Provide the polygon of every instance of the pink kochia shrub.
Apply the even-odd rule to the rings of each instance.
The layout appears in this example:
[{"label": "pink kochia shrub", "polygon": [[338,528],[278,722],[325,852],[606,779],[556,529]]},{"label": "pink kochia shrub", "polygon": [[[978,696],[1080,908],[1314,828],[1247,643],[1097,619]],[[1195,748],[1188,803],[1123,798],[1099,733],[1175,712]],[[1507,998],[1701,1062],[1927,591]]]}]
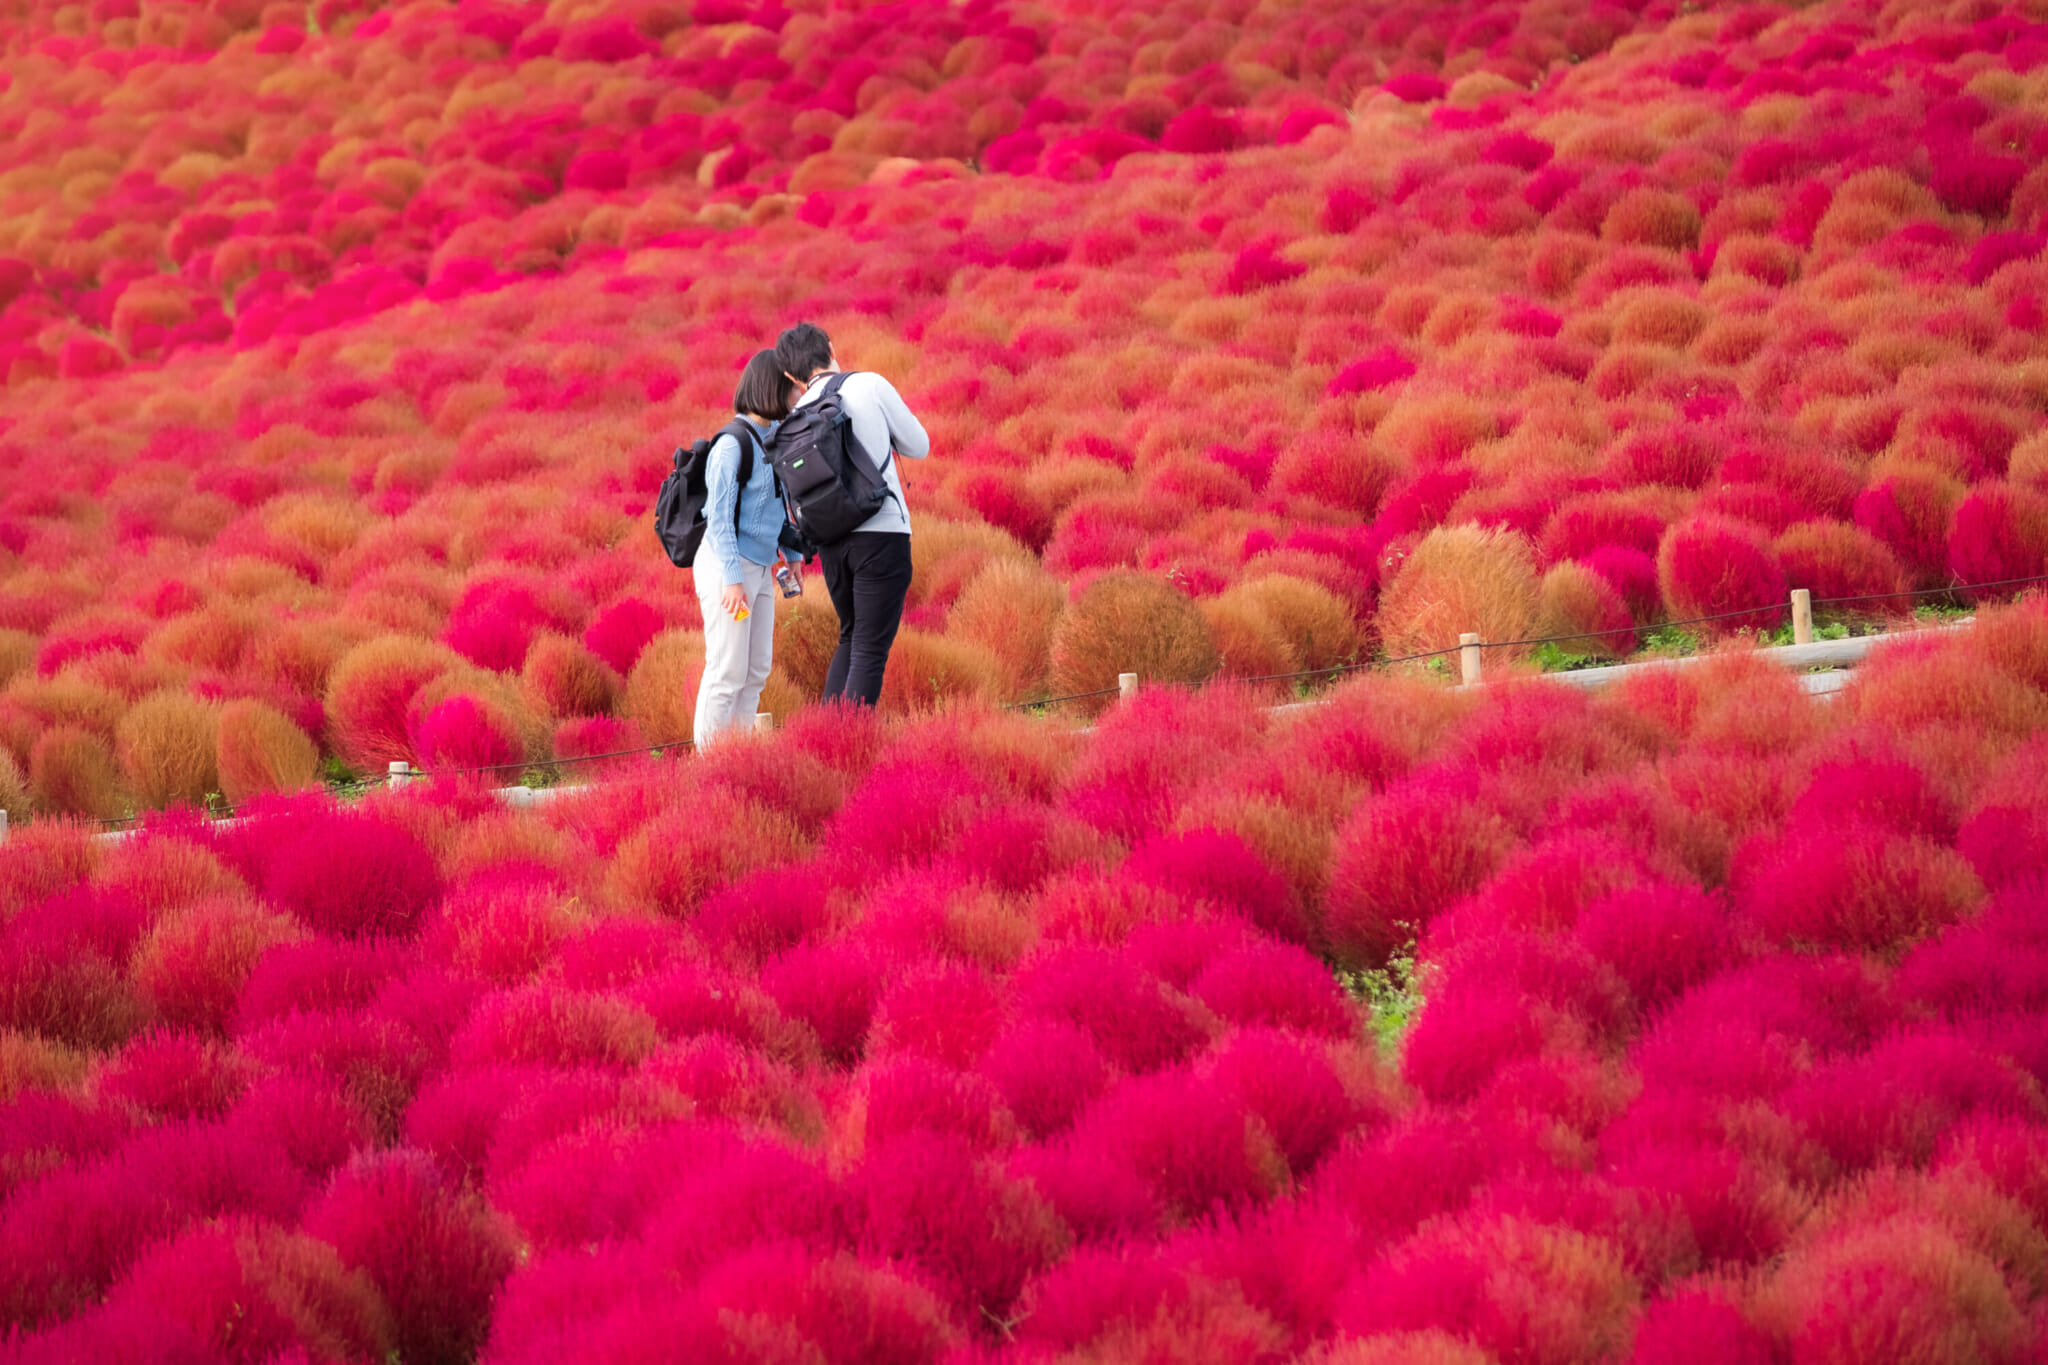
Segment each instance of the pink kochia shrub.
[{"label": "pink kochia shrub", "polygon": [[485,1335],[491,1301],[516,1262],[516,1243],[503,1220],[447,1184],[426,1155],[399,1150],[362,1159],[341,1171],[323,1197],[306,1213],[306,1230],[334,1247],[344,1264],[363,1272],[382,1294],[390,1312],[395,1349],[408,1360],[455,1362],[471,1358]]},{"label": "pink kochia shrub", "polygon": [[1675,614],[1687,619],[1712,618],[1706,628],[1716,631],[1766,627],[1778,621],[1790,586],[1766,542],[1740,523],[1725,518],[1703,517],[1672,527],[1663,537],[1658,554],[1659,581],[1664,598]]},{"label": "pink kochia shrub", "polygon": [[[0,847],[7,1095],[0,1102],[0,1306],[28,1359],[98,1350],[149,1358],[643,1359],[684,1339],[739,1360],[765,1342],[823,1360],[1175,1356],[1191,1341],[1238,1358],[1609,1359],[1855,1359],[1961,1341],[1984,1360],[2024,1361],[2037,1329],[2048,1144],[2048,885],[2022,855],[2044,808],[2034,739],[1984,771],[1943,759],[1964,732],[1955,708],[1867,708],[1857,697],[1729,715],[1718,697],[1740,660],[1587,698],[1547,683],[1444,697],[1415,681],[1366,678],[1284,725],[1231,694],[1160,696],[1075,737],[973,710],[890,726],[804,723],[728,754],[638,770],[531,813],[458,785],[423,784],[348,810],[322,797],[269,798],[232,825],[167,820],[111,850],[42,825]],[[620,892],[605,850],[748,801],[821,812],[775,865],[703,869],[702,894],[673,919]],[[1962,696],[1995,666],[2003,719],[2047,684],[2028,602],[1909,649],[1920,686]],[[1841,1311],[1846,1294],[1897,1309],[1896,1332]],[[1703,786],[1712,772],[1769,773],[1769,792]]]},{"label": "pink kochia shrub", "polygon": [[521,756],[521,744],[502,719],[474,698],[458,695],[438,705],[421,719],[414,731],[414,744],[421,763],[429,769],[469,770],[495,768],[511,770]]},{"label": "pink kochia shrub", "polygon": [[263,857],[262,884],[267,897],[321,933],[360,937],[409,933],[439,896],[442,880],[431,856],[419,841],[399,827],[364,816],[340,816],[310,820]]},{"label": "pink kochia shrub", "polygon": [[1425,930],[1432,919],[1458,898],[1480,888],[1509,849],[1513,832],[1500,817],[1487,810],[1471,787],[1436,773],[1409,779],[1361,805],[1339,834],[1332,869],[1325,931],[1339,960],[1364,965],[1380,964]]}]

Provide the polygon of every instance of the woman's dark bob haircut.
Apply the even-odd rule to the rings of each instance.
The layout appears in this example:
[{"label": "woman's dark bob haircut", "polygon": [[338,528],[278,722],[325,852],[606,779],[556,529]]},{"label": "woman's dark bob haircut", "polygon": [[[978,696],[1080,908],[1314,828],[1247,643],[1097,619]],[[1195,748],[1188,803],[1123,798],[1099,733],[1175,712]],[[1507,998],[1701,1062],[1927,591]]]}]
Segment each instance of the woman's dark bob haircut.
[{"label": "woman's dark bob haircut", "polygon": [[790,409],[790,385],[774,350],[766,349],[758,352],[748,361],[737,384],[733,401],[733,411],[779,422],[788,416]]}]

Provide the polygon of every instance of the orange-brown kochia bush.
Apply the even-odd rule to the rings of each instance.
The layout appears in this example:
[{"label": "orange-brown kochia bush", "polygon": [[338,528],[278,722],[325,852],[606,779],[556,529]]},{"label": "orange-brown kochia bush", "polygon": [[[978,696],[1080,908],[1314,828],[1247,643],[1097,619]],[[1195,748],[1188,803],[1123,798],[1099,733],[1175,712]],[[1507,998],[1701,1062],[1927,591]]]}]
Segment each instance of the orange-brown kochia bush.
[{"label": "orange-brown kochia bush", "polygon": [[688,740],[693,734],[695,701],[705,657],[702,633],[672,629],[656,637],[645,647],[628,678],[621,708],[625,716],[636,724],[648,744],[659,745]]},{"label": "orange-brown kochia bush", "polygon": [[558,718],[609,714],[622,684],[617,675],[583,644],[564,636],[549,635],[538,638],[527,652],[521,676],[528,696],[545,714]]},{"label": "orange-brown kochia bush", "polygon": [[887,713],[906,714],[929,711],[952,699],[1008,700],[997,695],[999,680],[997,665],[987,652],[971,642],[907,628],[899,633],[888,661],[878,706]]},{"label": "orange-brown kochia bush", "polygon": [[1433,530],[1417,544],[1381,597],[1378,621],[1387,652],[1396,656],[1454,648],[1462,633],[1476,633],[1489,642],[1527,638],[1532,632],[1538,609],[1540,586],[1528,538],[1513,532],[1461,525]]},{"label": "orange-brown kochia bush", "polygon": [[[778,606],[776,619],[774,665],[807,700],[814,700],[822,694],[830,664],[838,644],[841,624],[829,602],[820,600],[822,593],[814,593]],[[628,714],[632,714],[629,687]]]},{"label": "orange-brown kochia bush", "polygon": [[[1207,621],[1192,601],[1166,580],[1137,572],[1115,571],[1096,578],[1068,608],[1051,638],[1050,683],[1054,694],[1069,695],[1116,689],[1120,673],[1136,673],[1143,682],[1195,683],[1214,674],[1220,660]],[[1107,702],[1099,696],[1084,704],[1085,710],[1099,711]]]},{"label": "orange-brown kochia bush", "polygon": [[33,664],[39,647],[37,637],[26,631],[11,629],[0,629],[0,687],[3,687],[18,675],[25,675]]},{"label": "orange-brown kochia bush", "polygon": [[1235,600],[1273,624],[1301,669],[1326,670],[1348,662],[1357,654],[1360,638],[1349,607],[1333,592],[1319,584],[1282,574],[1271,574],[1234,585],[1221,596]]},{"label": "orange-brown kochia bush", "polygon": [[1800,828],[1772,840],[1751,842],[1742,848],[1730,875],[1736,902],[1762,933],[1788,947],[1895,955],[1908,945],[1975,912],[1984,899],[1984,889],[1967,862],[1952,849],[1865,824],[1847,823],[1838,828]]},{"label": "orange-brown kochia bush", "polygon": [[1561,648],[1568,652],[1621,658],[1633,650],[1636,642],[1633,623],[1620,593],[1605,577],[1571,559],[1553,566],[1542,578],[1534,634],[1546,638],[1561,637]]},{"label": "orange-brown kochia bush", "polygon": [[113,752],[101,737],[73,726],[60,726],[44,733],[31,749],[29,771],[32,795],[37,808],[51,813],[81,815],[104,819],[121,815],[124,802]]},{"label": "orange-brown kochia bush", "polygon": [[14,813],[17,817],[26,813],[29,802],[29,791],[27,778],[9,751],[0,746],[0,809]]},{"label": "orange-brown kochia bush", "polygon": [[1672,251],[1687,251],[1696,244],[1701,228],[1701,214],[1692,202],[1678,194],[1638,188],[1623,194],[1608,212],[1601,225],[1601,236],[1611,242],[1656,247]]},{"label": "orange-brown kochia bush", "polygon": [[1066,603],[1066,593],[1057,580],[1032,561],[1005,558],[992,561],[971,579],[947,617],[947,633],[978,646],[992,658],[1008,698],[1024,698],[1044,691],[1052,636]]},{"label": "orange-brown kochia bush", "polygon": [[296,790],[312,784],[319,772],[320,758],[317,746],[296,723],[275,708],[246,698],[224,707],[217,726],[216,761],[222,793],[230,803],[238,803],[258,794]]},{"label": "orange-brown kochia bush", "polygon": [[1790,588],[1805,588],[1816,602],[1844,599],[1859,599],[1845,604],[1843,609],[1864,612],[1904,611],[1911,603],[1904,595],[1907,578],[1892,550],[1866,530],[1841,522],[1815,521],[1796,524],[1776,539],[1772,548],[1781,564]]},{"label": "orange-brown kochia bush", "polygon": [[1219,596],[1202,600],[1198,605],[1208,623],[1219,655],[1219,673],[1232,678],[1276,678],[1299,671],[1299,656],[1275,620],[1243,597],[1228,592]]},{"label": "orange-brown kochia bush", "polygon": [[218,788],[216,753],[217,718],[213,707],[184,693],[165,690],[150,695],[125,712],[116,730],[117,754],[129,789],[142,805],[156,809],[176,803],[199,803]]},{"label": "orange-brown kochia bush", "polygon": [[[1339,1320],[1348,1336],[1370,1340],[1387,1331],[1426,1325],[1467,1333],[1490,1351],[1482,1359],[1509,1357],[1536,1365],[1615,1358],[1633,1334],[1641,1289],[1616,1241],[1536,1220],[1486,1211],[1434,1220],[1360,1274],[1339,1301]],[[1425,1337],[1414,1350],[1385,1357],[1402,1361],[1459,1363],[1460,1355],[1446,1355]]]}]

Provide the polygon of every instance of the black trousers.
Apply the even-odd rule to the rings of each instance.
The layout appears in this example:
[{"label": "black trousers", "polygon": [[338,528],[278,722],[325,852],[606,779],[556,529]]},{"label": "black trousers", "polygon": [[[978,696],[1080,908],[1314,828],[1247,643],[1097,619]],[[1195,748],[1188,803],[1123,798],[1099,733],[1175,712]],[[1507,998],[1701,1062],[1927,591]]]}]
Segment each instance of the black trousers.
[{"label": "black trousers", "polygon": [[909,533],[856,532],[842,541],[818,550],[823,576],[840,623],[840,639],[828,671],[823,696],[826,701],[841,699],[855,704],[874,705],[879,698],[889,653],[897,633],[913,574]]}]

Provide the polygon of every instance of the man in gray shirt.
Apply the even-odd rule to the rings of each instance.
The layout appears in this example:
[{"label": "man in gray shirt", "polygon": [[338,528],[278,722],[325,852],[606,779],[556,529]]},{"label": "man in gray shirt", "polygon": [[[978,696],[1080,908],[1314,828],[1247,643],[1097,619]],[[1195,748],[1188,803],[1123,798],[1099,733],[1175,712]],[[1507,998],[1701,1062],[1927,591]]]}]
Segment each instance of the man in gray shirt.
[{"label": "man in gray shirt", "polygon": [[[818,549],[822,573],[840,623],[840,639],[827,675],[823,698],[873,706],[879,698],[888,657],[899,626],[912,575],[911,526],[894,456],[922,459],[929,453],[929,436],[892,385],[878,374],[858,372],[848,375],[838,391],[856,449],[849,457],[866,460],[878,469],[888,492],[881,508],[845,539]],[[806,389],[794,406],[811,404],[840,366],[827,333],[806,321],[784,331],[776,344],[777,359],[790,379]]]}]

